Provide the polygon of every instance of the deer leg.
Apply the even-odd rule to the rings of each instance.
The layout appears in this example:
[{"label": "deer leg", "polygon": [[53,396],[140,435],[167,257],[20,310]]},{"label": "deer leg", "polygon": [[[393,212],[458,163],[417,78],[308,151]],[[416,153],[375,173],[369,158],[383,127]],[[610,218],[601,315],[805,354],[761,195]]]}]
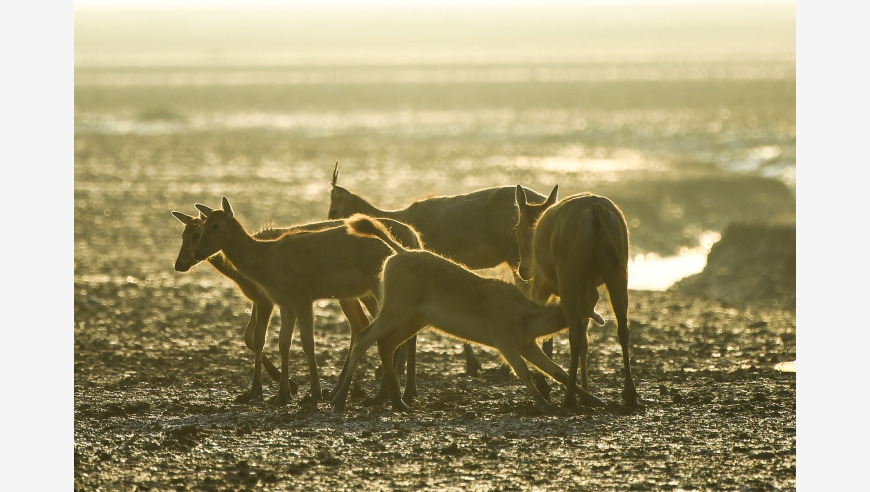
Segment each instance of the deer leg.
[{"label": "deer leg", "polygon": [[[550,390],[549,385],[545,377],[539,373],[535,372],[532,376],[536,385],[541,392],[549,398]],[[543,351],[549,358],[553,358],[554,348],[554,341],[552,337],[542,341],[542,347]]]},{"label": "deer leg", "polygon": [[[339,303],[349,322],[351,330],[351,337],[348,352],[342,370],[346,367],[346,362],[355,341],[359,332],[368,326],[369,322],[362,309],[360,300],[354,299],[342,299]],[[339,376],[340,381],[344,375],[343,371]]]},{"label": "deer leg", "polygon": [[553,337],[551,337],[542,342],[542,348],[544,352],[548,357],[552,358],[554,353],[554,344]]},{"label": "deer leg", "polygon": [[316,360],[314,337],[313,306],[309,300],[301,301],[295,303],[294,310],[300,325],[300,336],[302,347],[307,359],[310,377],[310,394],[311,402],[316,405],[323,397]]},{"label": "deer leg", "polygon": [[[542,280],[534,280],[527,283],[524,291],[530,299],[542,304],[546,304],[552,296],[553,293],[549,283]],[[544,352],[549,358],[553,358],[554,352],[554,335],[543,341],[541,346]],[[540,382],[546,384],[544,378],[541,378]]]},{"label": "deer leg", "polygon": [[394,355],[398,345],[394,343],[394,338],[389,335],[383,339],[378,341],[378,349],[384,371],[382,382],[382,387],[386,387],[387,392],[392,404],[393,410],[403,412],[410,410],[410,408],[401,398],[399,387],[399,382],[396,374],[394,362]]},{"label": "deer leg", "polygon": [[533,398],[536,406],[539,410],[544,411],[551,406],[549,401],[539,390],[532,380],[530,371],[517,348],[512,346],[504,346],[499,349],[507,363],[511,366],[518,377],[526,386]]},{"label": "deer leg", "polygon": [[[274,310],[274,303],[266,298],[262,298],[254,302],[259,307],[257,310],[257,324],[255,334],[255,341],[258,345],[262,364],[271,378],[275,381],[280,381],[281,372],[266,355],[263,351],[270,321]],[[290,389],[291,395],[296,395],[298,391],[298,385],[288,374],[287,379]]]},{"label": "deer leg", "polygon": [[289,382],[289,351],[292,341],[292,337],[296,319],[293,310],[285,305],[280,306],[282,324],[279,334],[279,349],[281,356],[281,376],[279,382],[279,388],[276,400],[276,405],[281,406],[288,403],[291,394],[291,390]]},{"label": "deer leg", "polygon": [[597,287],[593,285],[581,288],[580,307],[583,310],[580,312],[581,318],[580,326],[582,330],[577,341],[579,349],[579,359],[581,374],[581,385],[584,390],[589,391],[588,356],[588,333],[589,317],[590,313],[600,319],[601,317],[594,312],[595,306],[599,298]]},{"label": "deer leg", "polygon": [[[567,373],[542,351],[543,350],[534,343],[530,343],[519,348],[521,355],[528,361],[563,385],[567,386],[569,377]],[[581,403],[591,406],[605,406],[604,402],[582,389],[575,386],[573,390],[579,394]]]},{"label": "deer leg", "polygon": [[[266,332],[265,328],[268,324],[268,320],[271,316],[273,308],[273,304],[267,301],[255,300],[252,309],[251,321],[246,330],[246,343],[249,343],[249,347],[254,353],[255,362],[254,367],[254,372],[251,389],[246,398],[239,400],[246,403],[259,403],[262,399],[262,385],[261,372],[264,358],[263,349],[265,344]],[[265,318],[265,322],[261,323],[260,318]],[[263,329],[260,329],[260,324],[264,325]],[[252,329],[252,324],[255,325]]]},{"label": "deer leg", "polygon": [[398,378],[404,377],[405,373],[405,367],[407,360],[408,355],[407,350],[407,344],[400,344],[396,351],[394,355],[394,367]]},{"label": "deer leg", "polygon": [[576,405],[575,387],[577,382],[577,373],[579,367],[581,378],[581,387],[588,392],[588,384],[586,366],[588,347],[587,329],[588,319],[582,316],[578,305],[582,299],[586,299],[589,297],[579,295],[578,289],[571,282],[567,282],[565,288],[561,290],[561,308],[569,326],[570,360],[567,388],[563,403],[565,407],[569,408]]},{"label": "deer leg", "polygon": [[254,335],[256,327],[257,321],[257,301],[255,300],[252,304],[251,311],[251,315],[245,329],[244,336],[246,346],[253,352],[255,351],[254,339]]},{"label": "deer leg", "polygon": [[[255,299],[252,305],[251,312],[251,316],[245,330],[245,342],[247,347],[256,354],[255,341],[255,335],[258,329],[264,324],[267,326],[271,316],[273,304],[267,300],[263,299]],[[278,381],[280,377],[280,372],[268,358],[263,354],[262,359],[262,363],[270,377],[275,381]],[[258,309],[258,305],[265,306],[269,304],[268,313],[261,313],[261,309]]]},{"label": "deer leg", "polygon": [[405,387],[402,399],[405,403],[410,404],[413,398],[417,396],[416,381],[416,334],[409,339],[404,344],[406,352],[406,370]]},{"label": "deer leg", "polygon": [[617,320],[619,341],[622,349],[624,368],[624,386],[622,394],[623,400],[625,404],[631,407],[639,406],[638,395],[632,377],[630,362],[630,329],[628,325],[627,313],[628,307],[627,276],[619,275],[614,275],[613,278],[609,278],[606,283],[610,297],[613,310]]},{"label": "deer leg", "polygon": [[244,337],[246,346],[253,352],[255,359],[255,366],[254,381],[251,389],[247,392],[240,395],[236,398],[236,403],[249,403],[253,401],[259,401],[262,396],[262,384],[258,384],[258,371],[259,359],[262,357],[257,355],[257,350],[255,346],[254,337],[257,320],[257,302],[252,303],[251,312],[251,316],[246,326]]},{"label": "deer leg", "polygon": [[[360,300],[364,305],[372,318],[376,317],[380,311],[380,306],[378,296],[376,293],[380,293],[379,280],[373,279],[370,292],[361,297]],[[375,379],[383,376],[378,374],[376,369]]]},{"label": "deer leg", "polygon": [[[389,394],[384,373],[382,366],[378,366],[375,371],[375,376],[380,382],[380,386],[378,391],[374,397],[364,400],[363,405],[366,406],[378,405],[384,402],[388,398]],[[401,376],[404,371],[404,365],[407,359],[407,355],[406,353],[407,347],[403,343],[397,350],[393,358],[393,363],[397,376]]]},{"label": "deer leg", "polygon": [[[416,395],[415,355],[416,343],[416,334],[407,341],[399,346],[394,354],[393,363],[397,376],[401,376],[404,371],[405,374],[405,389],[402,398],[402,400],[409,404]],[[381,368],[381,384],[378,393],[373,397],[365,401],[363,405],[377,405],[383,403],[389,395],[385,377]]]},{"label": "deer leg", "polygon": [[398,411],[405,412],[411,409],[402,398],[399,393],[399,384],[395,369],[394,356],[397,348],[410,338],[414,336],[425,325],[414,320],[409,320],[408,322],[396,325],[398,327],[389,331],[378,340],[378,348],[384,372],[384,378],[383,385],[387,387],[388,394],[391,400],[393,410]]},{"label": "deer leg", "polygon": [[[252,309],[251,320],[249,324],[249,328],[252,322],[256,324],[250,336],[252,345],[248,345],[251,350],[255,351],[253,344],[255,338],[255,334],[262,331],[265,344],[265,336],[274,306],[272,302],[265,299],[255,299]],[[265,354],[262,354],[262,364],[273,381],[279,381],[280,377],[280,371]],[[295,394],[297,386],[295,382],[290,377],[289,382],[293,393]],[[246,328],[246,343],[248,343],[248,331]],[[260,349],[262,353],[263,346]]]},{"label": "deer leg", "polygon": [[362,303],[364,304],[369,313],[370,317],[376,317],[379,311],[379,305],[378,300],[373,293],[367,293],[359,298]]},{"label": "deer leg", "polygon": [[463,346],[463,352],[465,357],[466,367],[466,373],[470,376],[477,377],[482,367],[473,350],[470,344],[466,343]]},{"label": "deer leg", "polygon": [[341,413],[345,406],[347,395],[356,365],[371,345],[375,343],[387,327],[377,317],[366,329],[362,331],[353,344],[347,358],[338,383],[332,393],[331,404],[333,409],[333,413]]},{"label": "deer leg", "polygon": [[369,322],[358,299],[340,299],[339,302],[340,306],[346,317],[350,325],[351,335],[350,345],[352,345],[356,337],[361,330],[368,326]]},{"label": "deer leg", "polygon": [[[264,345],[269,323],[274,309],[274,303],[267,299],[263,298],[255,300],[252,310],[252,320],[256,308],[256,320],[255,341],[258,337],[262,337],[262,342],[259,342],[259,349],[261,356],[262,364],[271,378],[275,381],[280,381],[280,371],[263,352]],[[298,384],[288,375],[287,381],[290,386],[290,390],[292,395],[298,394]],[[257,309],[258,304],[261,308]]]},{"label": "deer leg", "polygon": [[575,319],[569,327],[570,361],[568,376],[569,374],[569,378],[563,404],[567,408],[573,408],[576,404],[576,396],[575,391],[577,380],[577,374],[579,369],[581,378],[581,386],[585,391],[588,386],[585,369],[588,347],[588,343],[586,331],[583,325],[587,324],[587,319],[575,315]]}]

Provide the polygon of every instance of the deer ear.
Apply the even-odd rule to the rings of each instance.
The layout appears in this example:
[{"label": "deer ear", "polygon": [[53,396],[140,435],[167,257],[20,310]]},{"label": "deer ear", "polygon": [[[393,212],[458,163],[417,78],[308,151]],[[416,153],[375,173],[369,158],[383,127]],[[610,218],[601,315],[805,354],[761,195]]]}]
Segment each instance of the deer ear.
[{"label": "deer ear", "polygon": [[559,188],[558,184],[556,185],[555,185],[551,193],[545,202],[545,203],[547,207],[551,206],[557,201],[558,197],[558,188]]},{"label": "deer ear", "polygon": [[196,202],[195,206],[200,212],[203,216],[207,218],[213,211],[212,209],[204,205],[197,203]]},{"label": "deer ear", "polygon": [[233,211],[231,207],[229,202],[226,197],[222,197],[222,208],[225,213],[231,218],[233,217]]},{"label": "deer ear", "polygon": [[521,208],[525,207],[527,203],[526,195],[524,190],[521,185],[517,184],[515,196],[517,205]]},{"label": "deer ear", "polygon": [[186,225],[191,225],[195,219],[193,217],[178,211],[172,211],[171,214],[177,219],[181,222]]}]

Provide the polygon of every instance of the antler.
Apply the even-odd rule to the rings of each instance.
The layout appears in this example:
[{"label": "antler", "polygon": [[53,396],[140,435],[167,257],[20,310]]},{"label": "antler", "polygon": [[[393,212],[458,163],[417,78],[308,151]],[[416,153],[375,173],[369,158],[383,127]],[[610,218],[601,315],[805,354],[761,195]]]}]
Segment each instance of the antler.
[{"label": "antler", "polygon": [[338,166],[338,162],[336,162],[334,170],[332,179],[332,183],[331,183],[333,187],[336,185],[338,174],[338,169],[337,171]]}]

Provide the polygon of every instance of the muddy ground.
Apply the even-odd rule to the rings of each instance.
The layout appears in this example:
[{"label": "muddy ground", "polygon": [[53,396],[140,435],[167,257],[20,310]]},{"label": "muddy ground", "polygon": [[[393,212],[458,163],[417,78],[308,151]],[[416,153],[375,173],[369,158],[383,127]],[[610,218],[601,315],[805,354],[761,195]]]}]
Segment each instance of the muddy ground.
[{"label": "muddy ground", "polygon": [[[77,140],[74,303],[74,484],[75,490],[466,490],[792,490],[796,488],[796,374],[775,370],[777,364],[796,360],[794,227],[755,225],[759,216],[794,215],[794,198],[782,183],[770,179],[707,175],[686,180],[637,178],[588,186],[621,204],[631,225],[633,254],[674,251],[697,243],[692,231],[720,230],[723,236],[710,253],[707,274],[681,282],[670,292],[631,290],[632,368],[645,408],[627,412],[619,405],[622,382],[621,353],[605,290],[597,309],[609,322],[590,328],[590,380],[593,392],[611,405],[602,409],[561,409],[541,415],[517,377],[500,371],[500,360],[492,350],[476,348],[485,369],[479,377],[466,376],[460,342],[425,329],[418,342],[418,395],[409,414],[396,414],[389,407],[362,405],[375,389],[376,350],[356,369],[356,384],[343,415],[334,415],[323,401],[314,409],[300,404],[301,393],[286,406],[237,404],[237,397],[250,388],[254,359],[241,338],[251,309],[234,285],[205,263],[184,274],[173,270],[182,227],[169,210],[195,213],[194,201],[218,207],[220,195],[230,196],[241,222],[253,230],[265,224],[287,225],[326,217],[330,166],[287,165],[287,169],[313,173],[291,181],[243,179],[244,169],[231,165],[241,138],[227,138],[229,156],[220,158],[226,178],[206,180],[202,166],[182,179],[170,164],[199,141],[179,143],[172,137],[120,137],[104,141],[93,136]],[[326,299],[315,304],[317,356],[323,387],[335,385],[349,342],[349,326],[335,301]],[[408,202],[429,188],[427,174],[409,166],[402,174],[402,193],[387,201],[383,191],[372,200],[390,204]],[[540,175],[534,180],[512,175],[499,182],[530,182],[533,189],[545,190],[557,181],[565,196],[584,189],[575,175]],[[163,148],[172,152],[132,174],[125,158],[138,148]],[[307,391],[307,367],[296,330],[291,351],[291,376]],[[556,362],[567,369],[569,347],[564,333],[556,336]],[[350,189],[377,190],[349,170],[340,178]],[[267,340],[266,354],[277,361],[277,313]],[[266,400],[276,394],[276,383],[264,379]],[[558,403],[565,391],[553,384],[552,400]],[[192,151],[186,162],[195,163],[199,154]],[[668,214],[675,206],[686,213]],[[672,207],[661,206],[662,195]]]},{"label": "muddy ground", "polygon": [[[459,342],[428,329],[418,343],[419,395],[410,414],[393,413],[388,406],[363,406],[364,397],[374,394],[376,353],[373,348],[356,373],[357,384],[342,415],[334,415],[326,402],[312,408],[299,404],[307,385],[307,369],[296,331],[291,357],[291,373],[301,390],[288,406],[238,404],[235,399],[249,388],[254,360],[241,339],[250,308],[229,282],[220,280],[207,264],[191,273],[149,281],[97,277],[75,283],[75,490],[299,490],[389,489],[788,490],[796,487],[796,375],[774,369],[776,363],[796,360],[795,314],[788,310],[729,305],[670,292],[632,291],[630,308],[634,375],[646,408],[628,412],[620,406],[621,357],[609,306],[600,301],[598,309],[609,321],[590,330],[590,369],[593,392],[611,404],[605,409],[560,409],[543,415],[536,411],[526,390],[514,376],[499,371],[500,361],[491,349],[475,349],[485,369],[479,377],[466,376]],[[317,303],[317,357],[324,385],[335,384],[348,341],[348,325],[334,300]],[[556,362],[567,368],[567,336],[556,336]],[[277,360],[277,313],[267,343],[267,354]],[[266,378],[265,397],[273,397],[278,387]],[[552,398],[558,402],[564,389],[553,384]]]},{"label": "muddy ground", "polygon": [[[656,52],[644,33],[626,60],[595,57],[558,64],[518,62],[511,49],[481,65],[460,31],[456,59],[413,55],[411,65],[359,60],[343,65],[259,65],[263,47],[237,44],[240,37],[221,28],[188,67],[176,53],[190,37],[181,10],[165,15],[182,35],[135,13],[119,19],[76,13],[74,220],[74,489],[83,491],[134,490],[794,490],[796,486],[796,375],[774,367],[796,359],[794,232],[764,236],[791,249],[750,256],[758,229],[731,224],[795,217],[795,57],[747,59],[743,49],[725,61],[677,57],[634,61],[637,53]],[[558,183],[560,199],[585,190],[608,196],[624,210],[631,233],[631,255],[669,257],[694,248],[712,231],[736,246],[711,255],[711,273],[669,292],[630,291],[632,370],[645,408],[627,412],[619,405],[623,362],[605,292],[596,308],[609,322],[590,328],[590,380],[593,393],[611,404],[602,409],[560,409],[541,415],[517,377],[503,373],[493,350],[475,348],[484,368],[479,378],[466,375],[459,342],[425,329],[418,340],[418,396],[407,415],[362,402],[376,390],[374,348],[358,369],[344,414],[334,416],[325,402],[306,408],[299,393],[284,407],[236,403],[251,386],[253,359],[242,338],[251,305],[207,264],[185,274],[173,271],[182,227],[169,211],[195,212],[195,201],[214,207],[227,195],[242,223],[252,231],[270,224],[281,226],[326,219],[334,163],[341,162],[339,183],[384,208],[399,208],[425,196],[465,193],[485,187],[522,184],[545,195]],[[324,388],[335,384],[348,347],[349,327],[335,300],[315,305],[317,357]],[[299,18],[268,19],[261,39],[299,50],[293,34],[317,33],[305,47],[306,60],[328,60],[333,39],[345,34],[329,15],[317,26]],[[308,370],[296,330],[291,351],[291,375],[306,392]],[[590,46],[585,33],[560,14],[556,22],[582,37],[559,47]],[[164,45],[169,59],[126,57],[137,42],[147,54]],[[215,46],[231,46],[244,63],[225,66]],[[556,336],[556,363],[568,367],[567,336]],[[267,340],[267,356],[277,360],[277,313]],[[29,231],[53,221],[60,208],[27,224]],[[666,24],[659,45],[671,49],[676,30]],[[275,396],[277,384],[264,378],[266,400]],[[770,33],[755,7],[747,18]],[[547,42],[522,53],[551,55]],[[345,36],[361,52],[381,50]],[[552,400],[559,403],[565,390],[552,383]],[[189,25],[204,26],[197,12]],[[511,47],[519,36],[507,29]],[[751,52],[770,51],[756,42]],[[500,26],[487,17],[481,25]]]}]

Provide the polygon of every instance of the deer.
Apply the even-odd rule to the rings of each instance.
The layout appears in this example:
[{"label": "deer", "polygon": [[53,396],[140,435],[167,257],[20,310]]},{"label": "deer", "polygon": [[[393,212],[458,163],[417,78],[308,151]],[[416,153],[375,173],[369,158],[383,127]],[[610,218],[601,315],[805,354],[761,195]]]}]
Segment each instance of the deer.
[{"label": "deer", "polygon": [[[513,186],[487,188],[460,195],[432,197],[416,201],[402,209],[386,210],[377,207],[357,194],[337,185],[339,171],[337,162],[333,172],[328,215],[329,219],[346,218],[358,212],[376,218],[390,218],[406,223],[417,230],[428,250],[462,264],[471,269],[492,268],[507,263],[520,289],[524,283],[515,276],[519,258],[514,228],[517,221],[517,214]],[[481,366],[469,344],[465,344],[463,350],[466,360],[466,372],[472,376],[477,376]],[[524,189],[530,200],[543,201],[545,197],[530,189]],[[544,346],[545,351],[552,357],[552,341],[548,340]]]},{"label": "deer", "polygon": [[606,286],[617,323],[617,332],[623,355],[624,373],[623,402],[629,407],[639,406],[638,395],[632,377],[629,352],[630,330],[628,323],[628,274],[629,234],[623,211],[608,198],[590,193],[575,194],[557,202],[558,184],[547,199],[541,204],[528,203],[525,190],[517,184],[515,194],[519,217],[516,227],[516,234],[520,256],[518,271],[521,278],[529,281],[529,296],[540,302],[555,296],[559,296],[559,304],[569,325],[570,360],[568,389],[562,405],[570,407],[576,403],[574,392],[579,364],[582,390],[589,391],[587,358],[588,350],[587,327],[590,318],[603,325],[603,319],[595,318],[594,308],[599,298],[598,286]]},{"label": "deer", "polygon": [[[311,382],[309,398],[315,403],[323,398],[314,352],[313,321],[313,300],[327,298],[338,298],[352,321],[351,345],[359,328],[368,324],[360,305],[348,301],[373,295],[384,259],[392,252],[385,244],[371,240],[363,242],[347,233],[342,221],[337,221],[336,227],[314,230],[288,232],[274,239],[262,239],[251,236],[235,217],[229,201],[223,196],[221,209],[213,209],[201,204],[195,205],[205,219],[202,223],[202,231],[193,253],[194,261],[202,261],[220,252],[240,275],[256,286],[260,301],[257,312],[258,327],[254,334],[255,370],[251,394],[262,394],[260,371],[266,326],[275,304],[280,308],[282,324],[279,333],[279,350],[281,354],[281,367],[278,380],[279,388],[275,403],[279,406],[287,403],[292,392],[289,375],[289,351],[295,322],[299,321],[303,350],[307,357]],[[408,370],[406,390],[416,394],[416,382],[413,368],[414,356],[412,349],[408,354]],[[408,245],[420,247],[419,238],[413,230],[402,224],[403,228],[413,233]]]},{"label": "deer", "polygon": [[[529,391],[538,409],[547,410],[551,405],[531,376],[526,360],[561,384],[570,384],[568,375],[536,344],[537,339],[555,334],[569,327],[559,306],[539,304],[529,299],[514,285],[499,279],[483,277],[463,266],[428,250],[409,250],[400,245],[381,224],[367,216],[356,214],[349,219],[348,226],[352,234],[380,239],[397,253],[386,260],[380,285],[381,310],[369,326],[360,332],[354,342],[330,402],[334,413],[341,413],[345,406],[348,390],[356,364],[372,344],[377,343],[386,385],[393,411],[408,412],[410,402],[400,394],[393,359],[397,347],[428,325],[453,337],[497,349]],[[604,406],[603,402],[582,389],[576,389],[582,401],[591,406]]]},{"label": "deer", "polygon": [[[263,349],[269,321],[275,305],[259,289],[256,284],[241,275],[222,253],[218,253],[206,259],[216,270],[233,281],[245,297],[252,301],[251,316],[246,326],[244,337],[246,346],[255,354]],[[175,262],[175,270],[179,272],[187,272],[200,261],[194,259],[194,251],[202,232],[205,217],[200,213],[198,217],[189,215],[179,211],[172,211],[171,214],[183,224],[182,243]],[[369,323],[360,306],[360,301],[365,305],[371,316],[376,314],[378,307],[377,300],[370,294],[356,300],[339,299],[339,303],[351,327],[351,342],[358,332]],[[252,235],[258,239],[276,239],[287,233],[322,230],[344,225],[342,220],[315,222],[282,228],[266,228]],[[419,237],[413,229],[399,222],[384,218],[383,224],[405,245],[419,247]],[[239,396],[236,402],[243,403],[256,403],[262,400],[262,382],[256,370],[251,390]],[[280,381],[280,372],[265,354],[262,354],[262,365],[270,377],[275,381]],[[407,359],[409,380],[411,385],[415,383],[414,366],[415,360],[413,354]],[[290,391],[294,396],[298,390],[298,385],[293,379],[289,378]],[[384,387],[372,401],[377,403],[386,396]],[[412,392],[416,394],[416,388],[411,388]]]}]

